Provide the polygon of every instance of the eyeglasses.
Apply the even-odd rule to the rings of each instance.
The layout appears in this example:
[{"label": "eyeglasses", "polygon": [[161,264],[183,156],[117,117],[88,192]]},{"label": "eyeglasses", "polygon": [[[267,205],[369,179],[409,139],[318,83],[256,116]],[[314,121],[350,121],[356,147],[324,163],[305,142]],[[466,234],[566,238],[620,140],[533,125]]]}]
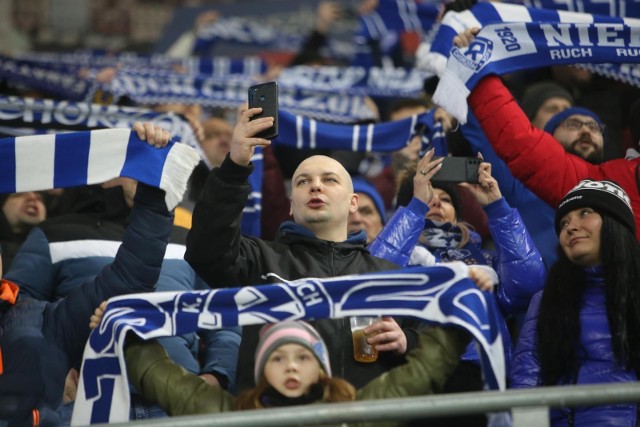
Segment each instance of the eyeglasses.
[{"label": "eyeglasses", "polygon": [[604,125],[601,125],[594,121],[583,122],[577,119],[567,119],[560,124],[566,129],[574,131],[579,131],[584,125],[592,132],[596,133],[600,133],[600,134],[604,132]]}]

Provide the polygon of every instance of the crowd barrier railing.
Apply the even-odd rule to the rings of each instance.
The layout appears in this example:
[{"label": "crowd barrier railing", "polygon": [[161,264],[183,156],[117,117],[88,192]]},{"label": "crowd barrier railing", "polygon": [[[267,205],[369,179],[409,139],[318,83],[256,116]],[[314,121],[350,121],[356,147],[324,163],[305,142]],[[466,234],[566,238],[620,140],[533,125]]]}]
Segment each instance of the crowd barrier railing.
[{"label": "crowd barrier railing", "polygon": [[194,416],[164,418],[108,425],[112,427],[126,426],[187,427],[222,426],[231,427],[269,427],[302,426],[381,421],[395,421],[449,415],[461,415],[477,413],[497,413],[505,411],[511,411],[513,427],[548,427],[548,408],[586,406],[630,402],[640,402],[640,382],[636,383],[614,383],[593,385],[541,387],[526,389],[501,391],[489,391],[434,395],[418,397],[309,405],[294,407],[266,409]]}]

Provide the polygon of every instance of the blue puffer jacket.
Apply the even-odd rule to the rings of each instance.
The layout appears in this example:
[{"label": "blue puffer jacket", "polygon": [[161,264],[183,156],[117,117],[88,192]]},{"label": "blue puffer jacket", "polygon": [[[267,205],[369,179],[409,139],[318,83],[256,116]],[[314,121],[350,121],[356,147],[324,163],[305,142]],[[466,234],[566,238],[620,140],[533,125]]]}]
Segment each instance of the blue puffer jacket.
[{"label": "blue puffer jacket", "polygon": [[[500,282],[494,293],[502,317],[524,313],[528,307],[531,297],[543,288],[546,272],[541,256],[527,231],[517,210],[510,208],[503,198],[484,207],[489,221],[490,232],[494,240],[496,251],[492,266],[496,272]],[[370,244],[369,249],[373,255],[392,261],[402,266],[406,266],[425,224],[425,216],[429,209],[427,205],[414,197],[406,207],[400,207],[375,240]],[[503,317],[501,327],[505,349],[505,359],[508,367],[513,352],[513,348],[506,323]],[[461,359],[478,363],[478,355],[472,343]]]},{"label": "blue puffer jacket", "polygon": [[[102,301],[118,295],[152,291],[159,275],[163,257],[172,227],[172,216],[166,209],[163,191],[140,184],[137,192],[129,226],[113,263],[102,269],[97,276],[71,291],[68,296],[54,303],[36,300],[19,294],[16,301],[3,299],[0,310],[0,348],[2,372],[0,376],[0,419],[8,420],[11,426],[56,425],[59,421],[57,410],[62,401],[65,378],[70,368],[80,362],[85,344],[90,332],[89,321],[91,314]],[[11,286],[5,280],[2,284],[4,291]]]},{"label": "blue puffer jacket", "polygon": [[[581,329],[577,352],[579,368],[576,385],[618,382],[634,382],[639,380],[634,372],[623,369],[616,362],[612,346],[611,335],[606,307],[606,291],[600,268],[587,269],[587,285],[584,290],[582,306],[580,312],[580,321]],[[542,295],[540,291],[533,298],[517,343],[510,374],[511,388],[527,388],[540,386],[540,367],[536,351],[536,334],[538,314]],[[568,426],[572,417],[574,426],[636,426],[638,422],[637,404],[616,404],[550,411],[552,426]]]}]

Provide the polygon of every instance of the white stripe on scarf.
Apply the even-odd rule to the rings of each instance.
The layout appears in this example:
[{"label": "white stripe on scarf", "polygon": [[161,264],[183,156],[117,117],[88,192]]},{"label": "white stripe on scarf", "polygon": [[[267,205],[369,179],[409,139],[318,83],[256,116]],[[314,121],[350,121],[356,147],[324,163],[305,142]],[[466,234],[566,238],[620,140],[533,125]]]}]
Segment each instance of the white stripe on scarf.
[{"label": "white stripe on scarf", "polygon": [[[505,390],[505,370],[504,351],[496,311],[495,301],[489,292],[481,292],[468,277],[468,267],[460,262],[430,267],[417,267],[385,272],[320,279],[303,279],[285,283],[206,291],[149,293],[124,296],[111,299],[99,327],[93,331],[86,345],[72,420],[73,425],[96,423],[128,421],[129,411],[129,390],[123,353],[124,337],[130,330],[143,339],[148,339],[205,329],[216,329],[229,326],[269,323],[287,320],[338,318],[360,315],[382,314],[418,317],[435,324],[457,325],[469,331],[478,342],[486,387]],[[305,289],[304,294],[295,290]]]},{"label": "white stripe on scarf", "polygon": [[630,20],[634,25],[613,22],[607,23],[502,23],[486,25],[467,48],[453,48],[445,70],[433,96],[434,102],[444,108],[462,123],[466,123],[468,108],[466,99],[473,87],[485,76],[492,74],[503,74],[521,70],[552,65],[574,64],[578,62],[601,63],[640,63],[640,56],[628,56],[628,48],[637,51],[640,46],[640,25],[636,24],[637,20]]},{"label": "white stripe on scarf", "polygon": [[0,193],[7,193],[43,190],[101,183],[120,176],[125,176],[164,190],[167,207],[170,211],[181,201],[192,171],[201,158],[195,150],[183,144],[170,143],[166,148],[158,149],[139,139],[135,133],[127,129],[109,129],[59,134],[40,135],[0,139]]}]

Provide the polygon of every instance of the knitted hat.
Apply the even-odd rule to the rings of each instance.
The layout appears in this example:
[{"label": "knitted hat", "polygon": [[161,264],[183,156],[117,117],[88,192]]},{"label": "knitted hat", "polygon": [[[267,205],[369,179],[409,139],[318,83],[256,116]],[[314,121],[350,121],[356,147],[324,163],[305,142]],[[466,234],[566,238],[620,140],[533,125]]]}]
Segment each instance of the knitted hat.
[{"label": "knitted hat", "polygon": [[595,181],[586,179],[582,181],[566,194],[558,206],[555,216],[555,227],[558,235],[560,231],[560,220],[570,211],[583,207],[589,207],[599,212],[603,212],[616,219],[631,230],[635,235],[636,229],[636,225],[634,215],[629,198],[625,191],[619,186],[613,182],[609,181]]},{"label": "knitted hat", "polygon": [[353,181],[354,192],[359,193],[363,193],[371,198],[381,218],[382,225],[386,223],[386,211],[384,205],[383,199],[373,185],[361,177],[354,177],[352,181]]},{"label": "knitted hat", "polygon": [[533,120],[540,107],[544,104],[544,102],[551,98],[557,97],[567,99],[573,106],[574,100],[570,93],[564,87],[554,82],[548,81],[546,82],[541,82],[530,85],[524,92],[521,99],[522,108],[529,120]]},{"label": "knitted hat", "polygon": [[565,120],[569,117],[573,115],[582,115],[587,116],[593,118],[600,126],[604,126],[601,120],[594,112],[585,108],[579,107],[573,107],[562,111],[553,116],[547,123],[543,129],[548,133],[553,134],[557,127]]},{"label": "knitted hat", "polygon": [[301,321],[285,321],[274,324],[268,324],[263,327],[260,332],[260,338],[255,355],[255,367],[254,372],[255,378],[255,382],[258,383],[263,374],[264,367],[271,353],[284,344],[298,344],[308,349],[315,355],[321,366],[327,375],[331,377],[331,370],[328,351],[322,338],[316,330],[308,323]]}]

